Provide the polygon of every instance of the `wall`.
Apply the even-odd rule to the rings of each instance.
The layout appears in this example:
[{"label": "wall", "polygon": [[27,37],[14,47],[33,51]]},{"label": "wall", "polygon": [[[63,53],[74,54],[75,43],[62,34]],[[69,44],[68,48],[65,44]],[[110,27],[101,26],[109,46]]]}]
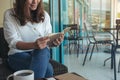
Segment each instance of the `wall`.
[{"label": "wall", "polygon": [[0,0],[0,27],[3,27],[3,18],[4,12],[5,10],[10,8],[11,5],[10,4],[11,0]]}]

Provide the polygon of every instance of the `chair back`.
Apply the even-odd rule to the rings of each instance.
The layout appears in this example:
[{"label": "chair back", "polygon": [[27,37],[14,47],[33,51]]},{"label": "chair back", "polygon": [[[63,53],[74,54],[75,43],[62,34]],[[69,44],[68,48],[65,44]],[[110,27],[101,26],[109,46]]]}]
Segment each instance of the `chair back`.
[{"label": "chair back", "polygon": [[[91,27],[90,24],[86,25],[88,24],[84,22],[84,28],[85,34],[86,36],[90,43],[91,42],[96,41],[95,36],[94,38],[94,34],[91,28],[90,30]],[[89,29],[88,30],[88,28],[89,28]]]},{"label": "chair back", "polygon": [[120,29],[120,19],[116,19],[116,28],[119,29]]},{"label": "chair back", "polygon": [[64,30],[66,27],[71,27],[70,31],[68,32],[68,36],[66,37],[73,38],[71,39],[76,38],[79,36],[79,29],[77,24],[64,24],[63,26]]},{"label": "chair back", "polygon": [[119,41],[120,39],[119,35],[120,29],[120,19],[116,19],[116,31],[117,29],[116,34],[116,45],[120,47]]},{"label": "chair back", "polygon": [[8,45],[4,37],[3,28],[0,28],[0,58],[7,58],[8,54],[8,49],[9,51]]}]

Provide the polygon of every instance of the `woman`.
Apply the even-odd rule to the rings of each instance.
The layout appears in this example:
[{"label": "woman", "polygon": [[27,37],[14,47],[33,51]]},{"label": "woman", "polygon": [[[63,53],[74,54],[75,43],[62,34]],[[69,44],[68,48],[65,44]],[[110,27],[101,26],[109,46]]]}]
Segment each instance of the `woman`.
[{"label": "woman", "polygon": [[[53,76],[53,69],[50,63],[49,64],[50,52],[47,43],[49,42],[49,38],[48,37],[44,37],[46,36],[52,32],[52,30],[50,22],[50,18],[47,12],[45,12],[43,8],[43,4],[42,0],[16,0],[14,6],[14,8],[12,9],[7,10],[4,15],[4,34],[5,38],[9,45],[10,51],[9,49],[8,58],[8,62],[10,67],[15,71],[25,69],[30,69],[34,71],[35,75],[35,79],[49,77]],[[62,41],[64,37],[64,36],[62,33],[59,38],[53,41],[53,45],[51,46],[59,46]]]}]

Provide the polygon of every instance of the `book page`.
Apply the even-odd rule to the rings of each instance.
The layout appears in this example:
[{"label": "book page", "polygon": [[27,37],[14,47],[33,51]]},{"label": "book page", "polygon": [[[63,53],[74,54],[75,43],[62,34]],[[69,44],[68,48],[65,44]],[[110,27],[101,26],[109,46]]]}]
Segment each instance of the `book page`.
[{"label": "book page", "polygon": [[62,32],[64,34],[69,31],[70,31],[71,27],[69,27],[65,28]]},{"label": "book page", "polygon": [[50,40],[47,44],[50,46],[54,45],[53,44],[53,40],[54,41],[60,37],[61,34],[62,36],[62,33],[52,33],[48,35],[48,36]]},{"label": "book page", "polygon": [[50,41],[48,43],[49,46],[53,45],[53,41],[55,41],[57,39],[63,34],[68,33],[66,32],[70,31],[71,27],[68,27],[66,28],[61,32],[48,34],[50,35],[46,36],[49,37]]}]

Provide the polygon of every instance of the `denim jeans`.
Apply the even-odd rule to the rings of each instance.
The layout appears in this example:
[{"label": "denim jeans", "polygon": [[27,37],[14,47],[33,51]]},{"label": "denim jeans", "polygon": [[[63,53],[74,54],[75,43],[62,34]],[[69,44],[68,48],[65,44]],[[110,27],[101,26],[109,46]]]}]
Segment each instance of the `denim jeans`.
[{"label": "denim jeans", "polygon": [[15,71],[19,70],[28,69],[33,70],[35,75],[35,79],[49,77],[53,76],[53,68],[51,64],[49,62],[50,56],[50,52],[48,48],[45,48],[40,50],[38,49],[34,50],[30,52],[26,52],[16,53],[12,55],[9,55],[8,60],[9,66]]}]

